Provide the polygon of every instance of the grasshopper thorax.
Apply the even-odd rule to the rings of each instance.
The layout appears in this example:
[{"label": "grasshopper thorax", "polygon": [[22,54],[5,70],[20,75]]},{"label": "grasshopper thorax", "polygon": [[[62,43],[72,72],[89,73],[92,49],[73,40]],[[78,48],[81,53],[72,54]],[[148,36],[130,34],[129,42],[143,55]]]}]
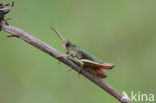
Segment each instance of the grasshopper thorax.
[{"label": "grasshopper thorax", "polygon": [[65,40],[63,40],[63,45],[65,50],[65,54],[66,54],[78,59],[82,59],[82,55],[81,51],[77,46],[73,44],[68,40],[63,39]]}]

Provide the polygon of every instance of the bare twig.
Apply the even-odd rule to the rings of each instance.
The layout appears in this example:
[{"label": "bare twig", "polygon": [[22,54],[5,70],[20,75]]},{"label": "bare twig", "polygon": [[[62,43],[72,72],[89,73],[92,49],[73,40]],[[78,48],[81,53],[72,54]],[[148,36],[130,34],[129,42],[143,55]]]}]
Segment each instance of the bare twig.
[{"label": "bare twig", "polygon": [[[76,71],[78,71],[80,67],[79,66],[79,65],[74,62],[74,61],[69,58],[58,58],[60,59],[56,58],[59,57],[63,55],[63,54],[58,51],[54,48],[45,43],[31,35],[25,32],[20,29],[16,28],[12,26],[7,25],[3,23],[0,23],[0,26],[3,28],[1,29],[9,33],[13,36],[18,37],[26,42],[39,49],[62,62],[63,63],[69,66],[75,70]],[[90,80],[98,86],[100,87],[107,92],[113,96],[118,100],[123,103],[124,103],[132,103],[131,101],[127,100],[126,101],[126,102],[125,101],[123,98],[122,94],[121,94],[116,90],[106,83],[100,79],[91,74],[87,72],[85,68],[84,67],[81,71],[81,73],[82,75]]]}]

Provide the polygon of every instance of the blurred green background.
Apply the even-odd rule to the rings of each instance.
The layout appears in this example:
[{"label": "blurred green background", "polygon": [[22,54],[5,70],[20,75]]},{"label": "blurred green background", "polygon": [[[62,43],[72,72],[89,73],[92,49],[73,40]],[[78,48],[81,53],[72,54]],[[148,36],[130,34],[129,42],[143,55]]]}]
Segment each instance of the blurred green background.
[{"label": "blurred green background", "polygon": [[[9,24],[22,29],[52,46],[62,52],[63,52],[62,45],[60,40],[53,31],[50,30],[49,26],[52,25],[52,21],[56,24],[63,36],[86,50],[102,60],[106,62],[114,63],[116,67],[110,71],[106,71],[109,77],[103,80],[121,92],[125,90],[129,95],[131,91],[145,93],[149,93],[156,94],[156,85],[155,81],[156,75],[156,64],[155,66],[156,56],[156,4],[156,0],[44,0],[16,0],[15,5],[7,16],[12,18]],[[0,34],[0,103],[107,103],[118,103],[118,101],[100,88],[82,76],[79,79],[77,72],[74,71],[68,72],[69,67],[63,64],[58,64],[57,60],[35,48],[20,40],[15,38],[5,38],[9,34],[3,31]],[[12,2],[9,0],[1,0],[0,2],[5,3]]]}]

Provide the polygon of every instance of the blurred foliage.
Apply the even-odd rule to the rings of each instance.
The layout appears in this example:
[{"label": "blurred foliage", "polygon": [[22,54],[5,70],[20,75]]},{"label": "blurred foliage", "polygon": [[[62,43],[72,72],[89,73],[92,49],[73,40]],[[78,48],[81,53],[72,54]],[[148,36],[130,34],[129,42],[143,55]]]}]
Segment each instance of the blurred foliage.
[{"label": "blurred foliage", "polygon": [[[155,63],[156,59],[156,6],[156,0],[80,0],[16,0],[15,5],[7,16],[12,18],[9,24],[20,28],[42,40],[52,46],[63,52],[61,42],[54,32],[49,29],[52,21],[56,24],[63,36],[86,50],[104,61],[116,64],[116,67],[110,71],[106,71],[109,77],[103,80],[121,92],[124,90],[128,93],[132,91],[146,93],[151,93],[156,94],[156,83],[154,82],[156,77],[156,67]],[[70,68],[63,64],[57,64],[57,60],[20,40],[15,38],[6,38],[6,36],[10,34],[2,31],[0,35],[0,103],[74,103],[102,103],[106,102],[111,103],[118,103],[118,101],[91,82],[82,76],[78,79],[78,74],[74,71],[68,72],[66,71]],[[11,2],[10,0],[0,0],[4,3]]]}]

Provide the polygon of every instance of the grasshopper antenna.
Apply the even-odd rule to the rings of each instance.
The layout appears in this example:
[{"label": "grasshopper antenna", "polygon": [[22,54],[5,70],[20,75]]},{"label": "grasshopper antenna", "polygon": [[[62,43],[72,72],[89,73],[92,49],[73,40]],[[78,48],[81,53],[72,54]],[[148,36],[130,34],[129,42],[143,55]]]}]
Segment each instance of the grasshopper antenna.
[{"label": "grasshopper antenna", "polygon": [[50,26],[50,27],[59,37],[62,41],[63,43],[64,40],[61,34],[57,28],[56,29],[55,23],[54,25],[53,23],[54,27]]}]

